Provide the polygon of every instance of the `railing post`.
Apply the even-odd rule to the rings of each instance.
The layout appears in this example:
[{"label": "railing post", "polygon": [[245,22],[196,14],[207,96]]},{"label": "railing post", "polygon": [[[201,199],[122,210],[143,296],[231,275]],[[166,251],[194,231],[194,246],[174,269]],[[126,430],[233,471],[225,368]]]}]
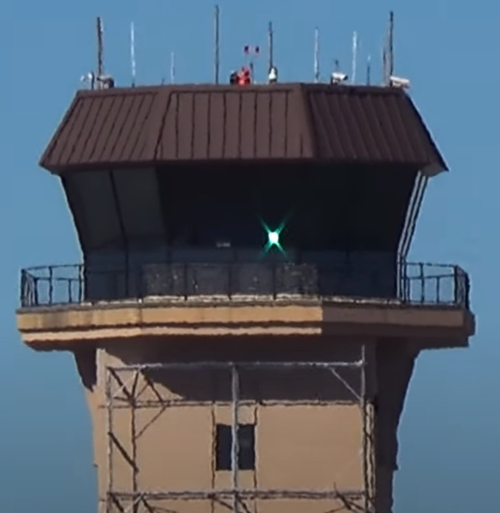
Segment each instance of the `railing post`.
[{"label": "railing post", "polygon": [[183,279],[184,285],[183,283],[184,291],[184,299],[187,300],[188,300],[189,295],[188,288],[188,264],[186,263],[184,263],[183,268]]},{"label": "railing post", "polygon": [[228,288],[227,292],[227,296],[230,300],[232,299],[233,273],[233,265],[234,265],[231,261],[228,265],[227,270],[228,268],[227,284]]},{"label": "railing post", "polygon": [[470,282],[469,277],[466,272],[456,265],[454,268],[454,296],[455,304],[469,309],[470,305],[469,299],[470,291]]},{"label": "railing post", "polygon": [[408,303],[410,294],[409,287],[408,272],[408,268],[409,264],[399,258],[398,257],[397,264],[397,279],[398,283],[397,286],[399,289],[399,296],[403,303]]},{"label": "railing post", "polygon": [[34,296],[33,306],[39,306],[38,281],[39,281],[37,277],[33,277],[33,298]]},{"label": "railing post", "polygon": [[[125,259],[124,275],[125,287],[125,294],[127,298],[130,298],[130,282],[131,280],[130,275],[135,273],[135,269],[133,268],[131,269],[128,257],[128,253]],[[132,269],[132,274],[131,272]]]},{"label": "railing post", "polygon": [[404,298],[405,302],[411,302],[411,282],[409,276],[408,278],[409,270],[411,265],[405,262],[401,265],[403,265],[404,281]]},{"label": "railing post", "polygon": [[421,301],[420,299],[421,304],[425,304],[425,278],[424,265],[423,263],[419,263],[419,277],[421,288]]},{"label": "railing post", "polygon": [[277,278],[276,264],[277,265],[275,262],[271,263],[272,269],[272,289],[273,299],[276,300],[277,296],[277,282],[276,284]]},{"label": "railing post", "polygon": [[25,304],[25,299],[26,293],[25,288],[26,290],[26,272],[25,270],[21,270],[20,281],[20,303],[21,307],[27,306],[29,306]]},{"label": "railing post", "polygon": [[465,271],[461,271],[464,277],[464,285],[465,290],[464,292],[465,294],[464,301],[465,306],[468,310],[470,307],[470,280],[468,275]]},{"label": "railing post", "polygon": [[83,302],[84,296],[84,284],[85,268],[84,264],[81,264],[77,266],[78,277],[77,280],[77,295],[79,299],[79,302]]},{"label": "railing post", "polygon": [[146,294],[144,283],[145,279],[147,279],[146,274],[144,268],[144,264],[140,264],[135,267],[135,271],[133,272],[134,278],[134,286],[135,292],[138,298],[142,300],[145,298]]},{"label": "railing post", "polygon": [[460,304],[460,300],[459,281],[459,270],[457,265],[453,266],[454,286],[454,304],[456,305]]},{"label": "railing post", "polygon": [[53,280],[54,270],[52,266],[50,266],[49,269],[49,299],[48,304],[51,305],[53,304]]}]

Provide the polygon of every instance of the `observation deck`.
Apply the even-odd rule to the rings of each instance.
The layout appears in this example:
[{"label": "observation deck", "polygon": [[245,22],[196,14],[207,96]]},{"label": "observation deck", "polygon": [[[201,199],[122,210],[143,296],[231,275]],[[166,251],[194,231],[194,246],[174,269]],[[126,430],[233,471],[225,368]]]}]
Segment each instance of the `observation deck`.
[{"label": "observation deck", "polygon": [[474,320],[469,308],[469,276],[459,266],[451,265],[399,262],[397,277],[390,280],[384,267],[363,264],[321,265],[308,263],[258,262],[190,263],[169,261],[128,267],[115,266],[75,265],[39,267],[23,270],[21,274],[21,307],[18,311],[18,326],[26,343],[40,349],[76,345],[91,341],[95,344],[124,338],[246,335],[347,336],[408,337],[409,326],[419,348],[466,346],[468,337],[474,332]]}]

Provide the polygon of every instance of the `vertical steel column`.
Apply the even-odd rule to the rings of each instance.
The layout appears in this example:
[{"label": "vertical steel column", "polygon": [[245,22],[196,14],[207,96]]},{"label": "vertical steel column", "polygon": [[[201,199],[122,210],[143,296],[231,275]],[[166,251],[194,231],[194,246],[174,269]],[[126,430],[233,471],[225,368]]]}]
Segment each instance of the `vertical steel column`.
[{"label": "vertical steel column", "polygon": [[111,373],[108,367],[106,367],[106,381],[105,386],[107,421],[107,465],[106,474],[107,478],[106,509],[106,513],[112,513],[111,508],[112,499],[111,498],[114,486],[113,479],[113,442],[111,438],[113,431],[113,399],[112,390]]},{"label": "vertical steel column", "polygon": [[370,470],[368,467],[368,445],[367,441],[368,433],[367,410],[367,402],[366,398],[367,394],[366,371],[367,362],[366,357],[366,345],[364,343],[361,349],[361,388],[360,393],[362,421],[362,461],[363,483],[364,490],[363,491],[363,512],[368,513],[369,511],[369,501],[368,497],[369,491],[369,474]]},{"label": "vertical steel column", "polygon": [[130,395],[131,413],[131,445],[132,455],[131,455],[133,464],[132,469],[132,483],[134,498],[133,512],[138,513],[139,509],[139,501],[136,499],[138,495],[138,483],[137,450],[137,441],[136,408],[136,389],[140,373],[137,369],[134,373],[133,383]]},{"label": "vertical steel column", "polygon": [[237,365],[233,364],[231,366],[232,416],[231,462],[232,483],[233,499],[233,509],[234,513],[238,513],[239,509],[238,496],[238,492],[239,482],[238,478],[239,464],[239,440],[238,438],[239,430],[239,373]]}]

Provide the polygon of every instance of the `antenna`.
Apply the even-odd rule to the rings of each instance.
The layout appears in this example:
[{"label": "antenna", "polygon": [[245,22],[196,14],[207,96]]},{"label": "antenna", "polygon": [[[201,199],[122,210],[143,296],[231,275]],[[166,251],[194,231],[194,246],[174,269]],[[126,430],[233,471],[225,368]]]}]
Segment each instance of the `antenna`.
[{"label": "antenna", "polygon": [[244,54],[248,60],[248,67],[250,71],[252,84],[253,83],[255,83],[254,74],[254,62],[256,58],[260,55],[260,47],[258,46],[245,45],[244,48]]},{"label": "antenna", "polygon": [[175,65],[175,54],[172,50],[171,54],[170,71],[170,80],[171,84],[174,84],[175,82],[175,70],[176,72]]},{"label": "antenna", "polygon": [[394,74],[394,43],[393,45],[394,39],[394,12],[390,10],[389,19],[388,45],[388,78]]},{"label": "antenna", "polygon": [[382,48],[382,81],[384,85],[388,85],[387,63],[387,36],[385,36],[383,41]]},{"label": "antenna", "polygon": [[357,64],[358,48],[359,41],[358,36],[358,35],[356,31],[353,32],[352,49],[352,70],[351,81],[354,85],[356,81]]},{"label": "antenna", "polygon": [[220,34],[219,30],[220,14],[219,5],[215,5],[214,16],[214,80],[216,84],[219,84],[220,64]]},{"label": "antenna", "polygon": [[130,43],[130,49],[131,65],[132,83],[132,87],[135,87],[136,81],[136,70],[135,47],[135,29],[134,22],[131,22]]},{"label": "antenna", "polygon": [[316,26],[315,30],[314,45],[314,79],[315,83],[319,83],[320,79],[320,75],[319,54],[319,30]]},{"label": "antenna", "polygon": [[366,72],[366,83],[367,85],[371,85],[371,55],[368,55],[367,61]]},{"label": "antenna", "polygon": [[273,30],[273,26],[272,22],[269,22],[268,29],[268,50],[269,54],[268,59],[269,59],[268,66],[268,71],[270,72],[274,66],[274,40],[273,42],[274,35]]},{"label": "antenna", "polygon": [[98,83],[101,84],[99,87],[103,87],[99,79],[101,77],[104,75],[104,68],[103,55],[104,51],[103,44],[103,34],[104,30],[102,21],[100,17],[97,17],[96,21],[97,41],[97,75]]},{"label": "antenna", "polygon": [[394,70],[394,49],[393,45],[394,27],[394,12],[390,10],[389,17],[389,25],[387,34],[384,42],[382,58],[383,64],[383,81],[386,86],[390,85],[390,78],[393,74]]}]

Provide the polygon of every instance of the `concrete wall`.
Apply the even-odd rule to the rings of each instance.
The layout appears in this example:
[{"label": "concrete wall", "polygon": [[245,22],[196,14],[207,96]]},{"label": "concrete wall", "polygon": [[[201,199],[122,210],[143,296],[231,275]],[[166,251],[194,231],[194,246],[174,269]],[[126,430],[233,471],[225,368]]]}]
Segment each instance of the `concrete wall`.
[{"label": "concrete wall", "polygon": [[[240,376],[241,400],[245,403],[240,408],[240,423],[255,423],[256,443],[256,470],[239,471],[241,488],[256,489],[309,489],[319,491],[335,487],[339,490],[363,490],[362,462],[360,451],[362,436],[361,413],[351,393],[327,370],[250,371],[242,370]],[[214,470],[214,430],[217,423],[230,424],[231,419],[229,374],[225,371],[190,370],[147,373],[151,380],[148,385],[141,374],[135,384],[135,397],[139,402],[154,401],[159,397],[208,402],[200,405],[113,409],[113,432],[116,438],[113,444],[112,465],[113,489],[132,491],[135,485],[142,490],[217,490],[231,488],[231,472]],[[98,468],[100,499],[104,499],[108,484],[108,439],[104,403],[106,366],[137,362],[183,360],[183,349],[166,352],[157,346],[138,351],[131,345],[112,350],[99,350],[97,354],[97,381],[87,394],[93,421],[95,449],[95,462]],[[354,360],[359,358],[359,345],[339,343],[336,350],[305,349],[302,344],[292,345],[287,360],[309,360]],[[268,511],[272,510],[303,511],[304,507],[319,512],[334,508],[336,501],[300,501],[290,500],[249,500],[249,510]],[[192,501],[162,501],[161,507],[177,511],[212,511],[221,507],[210,501],[196,503]],[[358,392],[360,385],[360,371],[340,370],[341,376]],[[222,344],[210,351],[216,359],[235,357]],[[130,392],[134,386],[134,372],[126,371],[118,375]],[[279,360],[282,356],[279,346],[261,355],[264,360]],[[252,349],[243,352],[239,347],[240,359],[253,360]],[[203,349],[191,346],[196,358],[206,360]],[[126,394],[121,392],[117,401],[126,404]],[[373,371],[369,379],[372,392],[375,386]],[[130,460],[135,460],[138,470],[135,474]],[[317,405],[304,405],[306,401],[317,401]],[[116,391],[119,387],[117,379],[112,379]],[[276,404],[284,400],[293,404]]]},{"label": "concrete wall", "polygon": [[[142,491],[221,490],[231,488],[231,472],[214,469],[215,427],[218,423],[231,424],[230,377],[226,371],[203,370],[195,371],[158,371],[147,374],[149,381],[131,371],[120,371],[111,381],[117,397],[115,404],[127,405],[127,394],[119,390],[121,381],[129,393],[133,393],[139,408],[113,408],[113,431],[114,436],[110,473],[108,465],[108,441],[105,408],[106,367],[133,363],[186,361],[189,353],[194,360],[206,361],[210,353],[213,359],[251,361],[260,353],[260,360],[272,361],[284,359],[279,341],[274,347],[267,340],[267,350],[257,341],[229,349],[224,342],[210,344],[187,340],[182,344],[174,341],[167,345],[150,344],[138,348],[137,342],[98,350],[95,383],[87,389],[87,397],[93,420],[95,456],[99,479],[100,511],[105,512],[104,499],[109,485],[108,478],[112,474],[114,490],[130,492],[135,488]],[[240,488],[264,489],[363,490],[362,459],[362,415],[351,394],[329,371],[319,370],[268,371],[242,370],[240,377],[241,397],[240,422],[256,424],[256,470],[239,471]],[[369,344],[370,367],[367,374],[367,389],[375,409],[377,455],[370,479],[377,480],[377,513],[390,513],[392,506],[392,476],[397,467],[397,427],[415,355],[408,352],[400,340],[399,346],[386,342]],[[326,346],[289,341],[286,359],[292,361],[353,361],[359,357],[360,341],[336,341]],[[347,511],[339,501],[331,500],[249,500],[245,502],[249,511],[301,513],[305,510],[321,513],[332,510]],[[210,512],[228,510],[215,501],[172,500],[150,501],[148,505],[180,512]],[[360,372],[342,370],[341,375],[356,392],[360,390]],[[181,400],[177,405],[141,407],[148,401],[155,402],[159,398]],[[199,405],[182,405],[185,400],[198,401]],[[305,405],[303,401],[319,401],[317,405]],[[289,401],[295,405],[275,404],[280,401]],[[85,367],[80,355],[80,371]]]}]

